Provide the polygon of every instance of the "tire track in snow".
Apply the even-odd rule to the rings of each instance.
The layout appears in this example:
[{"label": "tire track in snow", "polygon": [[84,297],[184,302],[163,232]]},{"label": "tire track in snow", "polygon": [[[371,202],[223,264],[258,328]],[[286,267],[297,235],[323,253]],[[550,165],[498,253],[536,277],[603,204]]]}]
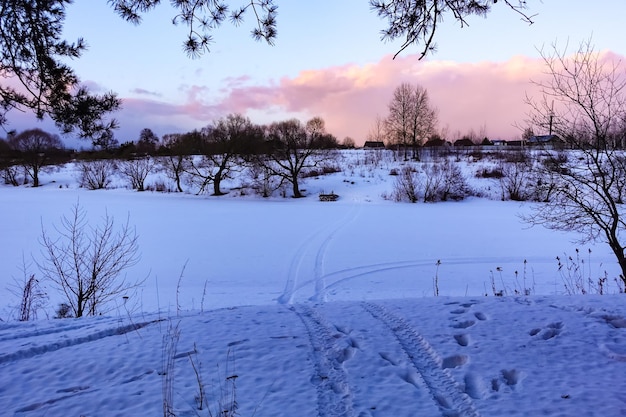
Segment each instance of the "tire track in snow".
[{"label": "tire track in snow", "polygon": [[[333,280],[332,283],[326,286],[326,290],[331,289],[351,280],[356,279],[377,273],[419,267],[431,267],[435,265],[436,261],[432,260],[407,260],[403,261],[398,261],[378,263],[349,268],[329,273],[324,276],[324,280]],[[518,262],[519,258],[459,258],[446,259],[445,264],[448,266],[457,266],[483,264],[494,264],[513,263]],[[535,261],[549,263],[553,262],[553,258],[536,258]]]},{"label": "tire track in snow", "polygon": [[57,342],[45,344],[40,346],[36,346],[6,354],[0,356],[0,365],[9,362],[25,359],[66,348],[102,339],[111,336],[122,335],[142,328],[161,320],[159,320],[137,323],[105,329],[86,335],[57,341]]},{"label": "tire track in snow", "polygon": [[[344,217],[331,226],[319,230],[306,240],[298,249],[293,257],[289,268],[287,280],[282,294],[277,298],[278,304],[291,304],[296,293],[308,285],[314,283],[314,295],[309,298],[315,301],[325,301],[326,291],[326,286],[323,272],[324,260],[328,246],[334,238],[335,233],[356,218],[361,206],[352,205]],[[314,250],[318,241],[320,236],[324,236],[316,251],[313,268],[314,274],[313,278],[303,281],[299,283],[307,256],[306,255]]]},{"label": "tire track in snow", "polygon": [[390,312],[381,305],[370,303],[362,303],[363,308],[387,326],[396,338],[412,363],[424,380],[443,416],[468,417],[480,417],[468,395],[464,393],[448,371],[442,368],[442,360],[426,339],[422,336],[408,323],[402,318]]},{"label": "tire track in snow", "polygon": [[333,336],[330,327],[317,312],[314,308],[304,305],[293,305],[289,307],[302,321],[308,334],[313,351],[313,355],[315,370],[315,375],[311,378],[311,382],[316,385],[318,408],[318,417],[349,417],[354,415],[352,395],[346,374],[342,363],[350,357],[346,352],[335,344],[337,338]]},{"label": "tire track in snow", "polygon": [[362,205],[353,205],[350,210],[339,223],[335,228],[327,237],[317,251],[315,263],[315,273],[314,277],[315,281],[315,294],[309,299],[313,301],[325,302],[327,290],[326,279],[323,268],[328,245],[333,241],[335,236],[338,231],[354,221],[358,216],[361,210]]}]

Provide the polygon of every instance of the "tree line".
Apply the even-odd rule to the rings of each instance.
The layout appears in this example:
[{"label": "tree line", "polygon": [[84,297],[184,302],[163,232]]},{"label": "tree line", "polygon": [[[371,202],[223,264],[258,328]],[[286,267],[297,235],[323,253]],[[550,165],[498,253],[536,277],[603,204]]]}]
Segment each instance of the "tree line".
[{"label": "tree line", "polygon": [[120,159],[119,171],[131,180],[133,188],[143,191],[145,179],[157,162],[151,157],[158,156],[162,167],[176,184],[176,190],[182,192],[182,179],[185,174],[200,193],[206,193],[211,186],[213,195],[222,195],[221,183],[244,165],[250,167],[263,186],[262,194],[266,196],[286,183],[291,185],[293,196],[297,198],[302,197],[298,180],[304,172],[331,162],[334,158],[334,150],[342,147],[334,135],[327,132],[324,120],[316,116],[305,123],[292,119],[264,125],[255,124],[248,118],[239,114],[230,114],[202,128],[185,133],[164,135],[161,139],[148,128],[142,130],[137,141],[119,144],[113,135],[102,136],[95,142],[93,150],[77,153],[64,149],[59,137],[39,129],[30,129],[0,141],[0,166],[5,183],[17,186],[26,181],[37,187],[41,170],[48,165],[57,165],[71,160],[88,161],[102,161],[97,164],[80,163],[82,185],[91,188],[105,188],[107,183],[107,175],[113,165],[106,160]]}]

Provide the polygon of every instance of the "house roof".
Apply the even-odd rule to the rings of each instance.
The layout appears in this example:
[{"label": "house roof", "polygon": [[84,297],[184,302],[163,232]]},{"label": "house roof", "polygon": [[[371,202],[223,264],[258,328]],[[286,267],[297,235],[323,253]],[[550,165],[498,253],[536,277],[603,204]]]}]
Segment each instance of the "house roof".
[{"label": "house roof", "polygon": [[528,139],[529,144],[530,143],[546,143],[554,141],[560,141],[560,138],[556,135],[536,135],[538,136],[533,136]]},{"label": "house roof", "polygon": [[385,147],[384,142],[380,141],[367,141],[364,143],[364,147],[367,148],[383,148]]},{"label": "house roof", "polygon": [[474,142],[471,140],[466,138],[464,139],[459,139],[454,142],[454,146],[475,146]]}]

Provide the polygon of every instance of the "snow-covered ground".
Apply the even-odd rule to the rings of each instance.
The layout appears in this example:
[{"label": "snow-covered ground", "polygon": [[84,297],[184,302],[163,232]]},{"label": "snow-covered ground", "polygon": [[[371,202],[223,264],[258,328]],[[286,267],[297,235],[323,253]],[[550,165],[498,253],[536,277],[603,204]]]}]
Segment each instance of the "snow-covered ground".
[{"label": "snow-covered ground", "polygon": [[[475,197],[461,202],[426,204],[395,203],[381,198],[393,190],[390,162],[374,166],[352,163],[340,173],[305,180],[306,199],[264,199],[236,192],[220,197],[138,192],[122,189],[88,191],[77,187],[72,165],[43,176],[43,188],[0,187],[0,328],[0,402],[3,416],[96,416],[163,415],[163,383],[171,375],[172,402],[176,416],[217,415],[217,402],[231,403],[233,383],[239,416],[502,416],[507,415],[626,416],[626,306],[622,295],[564,296],[564,270],[558,271],[556,256],[565,259],[579,248],[583,276],[595,280],[606,273],[610,283],[618,270],[608,249],[601,244],[580,246],[571,242],[578,236],[529,226],[519,220],[533,205]],[[114,300],[109,315],[94,318],[47,320],[20,323],[13,321],[17,299],[7,288],[22,277],[21,262],[41,261],[41,228],[51,231],[78,200],[95,224],[108,212],[120,224],[128,218],[139,236],[141,261],[125,273],[128,280],[144,280],[142,287],[127,300]],[[210,410],[197,408],[198,385],[194,364],[201,377]],[[45,284],[50,295],[48,314],[52,315],[61,298],[49,284]],[[497,183],[473,179],[473,186],[486,195]],[[341,196],[337,202],[319,202],[316,194],[333,191]],[[177,349],[168,349],[166,342],[179,333]],[[493,287],[506,296],[493,297]],[[163,364],[171,353],[171,367]],[[433,297],[436,282],[440,296]]]}]

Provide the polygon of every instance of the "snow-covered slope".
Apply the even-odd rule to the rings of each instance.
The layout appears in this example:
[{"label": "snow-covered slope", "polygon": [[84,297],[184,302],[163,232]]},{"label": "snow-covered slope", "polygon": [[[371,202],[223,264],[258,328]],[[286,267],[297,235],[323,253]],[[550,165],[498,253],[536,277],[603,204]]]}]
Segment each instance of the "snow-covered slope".
[{"label": "snow-covered slope", "polygon": [[164,355],[169,354],[163,343],[177,329],[180,338],[173,356],[172,382],[173,408],[178,416],[210,415],[197,407],[198,383],[191,361],[198,368],[206,390],[206,401],[215,416],[219,401],[230,404],[233,382],[240,416],[512,416],[618,416],[626,413],[626,378],[626,309],[621,295],[610,296],[421,298],[417,299],[237,307],[171,317],[155,315],[61,320],[0,324],[0,401],[5,416],[163,416]]},{"label": "snow-covered slope", "polygon": [[[77,187],[72,164],[43,176],[43,188],[2,186],[0,190],[0,344],[0,414],[10,416],[162,416],[164,397],[176,416],[217,416],[220,408],[236,402],[239,416],[533,416],[626,416],[626,309],[622,293],[602,296],[565,296],[564,283],[574,275],[593,281],[607,274],[612,294],[618,270],[611,254],[602,244],[579,246],[571,243],[577,235],[527,227],[518,217],[533,205],[478,198],[438,204],[396,204],[381,197],[393,191],[392,160],[367,166],[358,153],[339,173],[305,180],[307,199],[262,198],[236,192],[220,197],[130,191],[122,188],[92,192]],[[51,300],[36,322],[14,322],[17,299],[8,289],[21,275],[22,258],[32,273],[39,274],[34,262],[41,261],[40,238],[42,227],[50,233],[77,200],[96,225],[106,212],[120,223],[128,219],[138,233],[141,261],[125,273],[126,279],[143,281],[140,290],[112,302],[107,316],[47,321],[62,298],[49,283],[43,283]],[[474,187],[497,195],[495,181],[474,178]],[[316,194],[333,191],[341,196],[337,202],[319,202]],[[555,257],[572,258],[568,265],[579,270],[559,269]],[[200,384],[204,389],[202,411],[197,406]]]}]

